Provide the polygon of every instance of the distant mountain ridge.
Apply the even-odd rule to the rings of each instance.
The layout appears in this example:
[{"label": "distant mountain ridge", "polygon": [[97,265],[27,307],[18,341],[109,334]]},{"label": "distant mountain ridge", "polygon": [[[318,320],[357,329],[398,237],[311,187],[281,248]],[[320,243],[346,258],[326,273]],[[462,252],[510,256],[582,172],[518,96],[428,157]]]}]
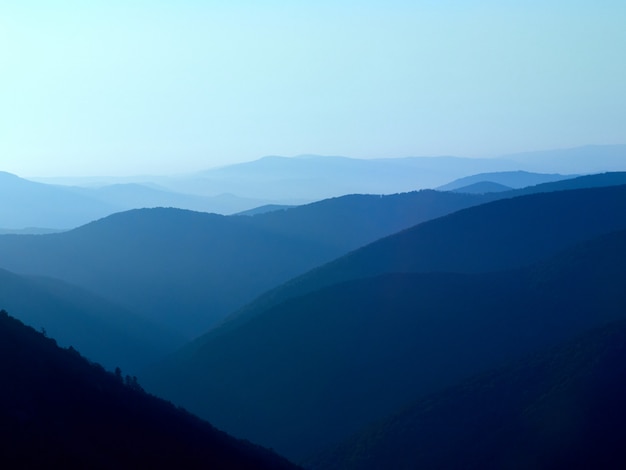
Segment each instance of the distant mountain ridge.
[{"label": "distant mountain ridge", "polygon": [[77,226],[112,213],[118,210],[115,206],[85,195],[77,195],[67,188],[53,186],[26,180],[5,172],[0,172],[0,200],[4,201],[0,206],[0,226],[4,229],[21,229],[27,227],[44,227],[52,229],[65,229]]},{"label": "distant mountain ridge", "polygon": [[512,190],[513,188],[501,184],[488,181],[483,181],[481,182],[473,183],[467,186],[463,186],[452,191],[460,193],[477,194],[481,194],[503,192]]},{"label": "distant mountain ridge", "polygon": [[[0,177],[0,196],[14,201],[10,208],[0,212],[0,227],[7,229],[19,229],[31,226],[59,229],[69,229],[119,211],[150,207],[172,207],[224,214],[232,214],[268,204],[297,205],[349,194],[392,194],[439,187],[457,179],[485,173],[521,172],[586,174],[607,171],[626,171],[626,145],[591,146],[493,158],[469,158],[446,156],[363,159],[343,157],[309,155],[298,157],[268,156],[249,162],[235,164],[184,175],[111,178],[37,178],[37,181],[81,184],[87,187],[48,186],[48,199],[38,196],[39,192],[33,192],[28,203],[1,188],[6,185]],[[519,187],[502,181],[495,181],[506,186]]]},{"label": "distant mountain ridge", "polygon": [[565,179],[570,179],[581,175],[542,174],[518,170],[516,171],[481,173],[461,178],[436,188],[437,190],[446,191],[458,190],[473,184],[488,182],[495,183],[506,186],[512,189],[518,189],[543,183],[548,183]]}]

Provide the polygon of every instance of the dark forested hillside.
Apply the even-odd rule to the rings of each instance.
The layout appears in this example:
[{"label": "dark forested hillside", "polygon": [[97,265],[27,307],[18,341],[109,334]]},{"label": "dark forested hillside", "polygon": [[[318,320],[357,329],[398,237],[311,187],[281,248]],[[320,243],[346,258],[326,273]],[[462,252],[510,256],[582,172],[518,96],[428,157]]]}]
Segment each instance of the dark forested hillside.
[{"label": "dark forested hillside", "polygon": [[135,380],[106,372],[100,367],[89,363],[74,350],[64,350],[57,347],[55,342],[0,311],[0,373],[2,380],[0,391],[0,464],[4,468],[75,468],[108,469],[165,468],[284,469],[295,468],[279,456],[247,442],[235,440],[206,423],[166,402],[145,394]]},{"label": "dark forested hillside", "polygon": [[560,342],[590,328],[626,316],[626,231],[620,231],[575,247],[554,258],[528,268],[490,273],[395,273],[341,283],[280,303],[237,327],[207,335],[145,376],[150,388],[208,418],[227,431],[268,445],[294,459],[302,458],[350,434],[373,419],[379,419],[413,399],[521,355]]},{"label": "dark forested hillside", "polygon": [[531,355],[506,367],[476,376],[444,391],[427,396],[385,420],[370,426],[335,448],[311,459],[305,466],[317,470],[373,470],[383,468],[457,468],[483,470],[508,468],[525,469],[551,469],[580,468],[613,469],[626,467],[626,400],[626,377],[624,371],[626,360],[626,322],[620,321],[585,334],[577,339],[544,352]]}]

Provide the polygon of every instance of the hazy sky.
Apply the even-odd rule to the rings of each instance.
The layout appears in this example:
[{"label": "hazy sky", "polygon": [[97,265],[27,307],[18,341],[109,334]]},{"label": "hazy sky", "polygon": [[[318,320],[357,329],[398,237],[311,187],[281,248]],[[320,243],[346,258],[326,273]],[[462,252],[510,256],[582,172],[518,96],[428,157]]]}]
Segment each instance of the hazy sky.
[{"label": "hazy sky", "polygon": [[451,154],[465,156],[487,156],[527,150],[626,142],[626,1],[565,1],[323,1],[120,1],[6,0],[0,5],[0,169],[24,176],[103,174],[156,174],[203,169],[232,162],[252,160],[270,154],[291,156],[306,153],[370,157]]}]

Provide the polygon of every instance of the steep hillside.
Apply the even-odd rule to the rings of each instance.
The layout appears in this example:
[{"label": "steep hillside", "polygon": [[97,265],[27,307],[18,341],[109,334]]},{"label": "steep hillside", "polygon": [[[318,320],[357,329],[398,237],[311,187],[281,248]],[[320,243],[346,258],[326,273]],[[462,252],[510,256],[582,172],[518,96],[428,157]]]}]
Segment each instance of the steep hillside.
[{"label": "steep hillside", "polygon": [[626,393],[626,378],[623,372],[626,359],[626,323],[621,321],[593,331],[548,351],[532,355],[506,367],[474,377],[442,392],[430,395],[383,421],[370,426],[337,447],[308,461],[305,467],[317,470],[362,470],[386,468],[457,468],[472,469],[625,468],[626,452],[623,443],[626,438],[626,405],[623,398]]},{"label": "steep hillside", "polygon": [[64,350],[57,347],[55,342],[12,318],[3,309],[0,313],[0,372],[3,382],[0,392],[0,460],[4,468],[80,468],[103,469],[170,468],[232,468],[285,469],[295,467],[271,452],[246,442],[235,440],[206,423],[166,402],[145,394],[134,379],[108,373],[83,359],[75,350]]},{"label": "steep hillside", "polygon": [[595,326],[626,316],[626,231],[621,231],[576,247],[548,261],[523,269],[490,273],[463,274],[445,273],[399,273],[347,281],[281,303],[239,326],[204,336],[144,377],[150,389],[185,406],[229,432],[272,447],[294,459],[302,458],[349,435],[370,421],[385,416],[416,397],[450,385],[463,378],[538,349],[550,346]]}]

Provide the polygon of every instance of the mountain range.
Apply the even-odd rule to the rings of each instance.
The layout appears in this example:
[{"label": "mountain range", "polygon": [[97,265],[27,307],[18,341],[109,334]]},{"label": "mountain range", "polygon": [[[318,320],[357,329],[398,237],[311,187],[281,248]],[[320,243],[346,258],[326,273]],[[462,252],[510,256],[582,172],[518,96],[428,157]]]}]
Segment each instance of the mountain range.
[{"label": "mountain range", "polygon": [[204,332],[225,316],[267,290],[316,266],[379,238],[428,219],[482,202],[484,197],[431,191],[385,196],[347,196],[289,209],[250,216],[224,216],[165,208],[137,210],[119,213],[70,231],[47,235],[0,235],[0,267],[18,273],[56,278],[88,290],[151,320],[191,338]]},{"label": "mountain range", "polygon": [[[626,292],[626,171],[573,176],[597,165],[619,170],[623,146],[606,146],[496,159],[419,158],[361,161],[339,157],[273,157],[180,178],[93,188],[52,186],[0,173],[0,193],[6,198],[0,214],[23,220],[0,237],[0,306],[41,332],[26,328],[3,311],[0,315],[0,364],[7,385],[1,392],[0,419],[6,459],[22,459],[31,466],[69,461],[83,467],[210,466],[229,468],[292,468],[290,463],[269,451],[226,436],[207,423],[145,393],[142,387],[189,409],[230,434],[266,446],[309,468],[503,468],[517,463],[523,468],[560,468],[619,459],[622,377]],[[171,207],[144,208],[116,212],[115,207],[155,203],[204,204],[227,182],[251,191],[243,196],[260,201],[259,207],[228,216]],[[285,187],[301,199],[311,186],[326,194],[367,183],[380,194],[350,194],[306,204],[266,204]],[[90,211],[103,210],[103,217],[69,230],[43,229],[27,222],[29,210],[38,217],[88,217]],[[383,195],[385,182],[413,185],[421,178],[451,182],[442,188]],[[146,456],[150,447],[168,448],[173,451]],[[192,181],[187,194],[177,193],[177,185]],[[84,211],[71,212],[75,200],[82,201]],[[253,193],[259,180],[266,194]],[[454,163],[454,179],[446,167]]]},{"label": "mountain range", "polygon": [[[457,179],[484,173],[525,171],[555,176],[597,173],[607,171],[626,171],[626,145],[604,145],[511,155],[495,158],[468,158],[447,156],[364,159],[329,156],[304,155],[297,157],[268,156],[249,162],[235,164],[177,176],[144,176],[117,178],[34,178],[40,182],[62,184],[66,187],[56,187],[90,199],[89,204],[115,206],[116,211],[147,207],[166,206],[226,214],[244,211],[264,204],[297,205],[348,194],[391,194],[439,187]],[[69,229],[111,213],[93,213],[90,219],[81,218],[77,223],[78,214],[58,214],[59,208],[48,205],[50,214],[34,219],[25,216],[33,210],[26,205],[16,205],[23,213],[20,217],[13,213],[14,218],[0,217],[0,228],[8,229],[23,228],[28,226]],[[538,184],[543,176],[539,174],[534,182],[529,179],[528,184]],[[519,185],[496,181],[514,188]]]}]

